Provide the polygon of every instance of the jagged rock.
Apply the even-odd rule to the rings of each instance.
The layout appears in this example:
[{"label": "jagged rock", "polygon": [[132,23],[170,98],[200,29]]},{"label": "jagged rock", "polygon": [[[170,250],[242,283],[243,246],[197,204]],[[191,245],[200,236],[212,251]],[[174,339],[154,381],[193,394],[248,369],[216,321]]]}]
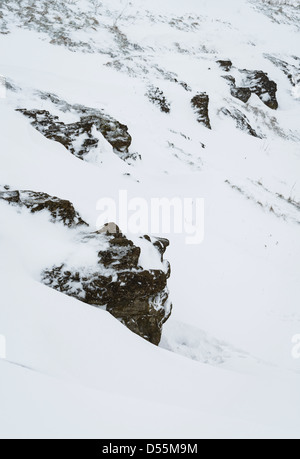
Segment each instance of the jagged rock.
[{"label": "jagged rock", "polygon": [[36,93],[43,100],[49,101],[60,111],[64,113],[71,113],[78,117],[78,121],[70,124],[66,124],[60,121],[58,117],[45,110],[35,110],[20,109],[18,110],[30,119],[33,126],[46,137],[62,144],[73,154],[81,159],[86,159],[87,154],[98,146],[100,134],[112,145],[114,151],[122,160],[126,161],[139,159],[140,155],[129,151],[132,141],[132,139],[128,131],[128,127],[102,111],[79,104],[70,104],[54,94],[41,92]]},{"label": "jagged rock", "polygon": [[217,62],[224,71],[229,72],[231,69],[233,64],[232,63],[230,60],[218,60]]},{"label": "jagged rock", "polygon": [[131,136],[129,135],[127,126],[111,118],[91,114],[83,117],[81,117],[81,123],[88,126],[91,125],[96,127],[97,129],[112,146],[114,150],[120,153],[128,153],[132,140]]},{"label": "jagged rock", "polygon": [[232,96],[240,100],[245,103],[247,103],[250,98],[252,93],[250,89],[245,87],[236,87],[236,81],[234,77],[232,76],[225,76],[222,78],[226,79],[229,83],[231,89],[230,91]]},{"label": "jagged rock", "polygon": [[246,132],[252,136],[259,138],[261,138],[260,137],[252,127],[247,117],[239,110],[234,108],[230,110],[224,107],[221,111],[224,115],[228,116],[235,120],[236,124],[236,127]]},{"label": "jagged rock", "polygon": [[99,271],[94,268],[89,270],[88,275],[85,267],[75,269],[64,264],[44,271],[42,275],[42,281],[48,286],[91,305],[106,307],[107,311],[127,326],[130,330],[154,344],[158,345],[161,338],[162,326],[170,316],[172,308],[168,300],[168,293],[167,282],[171,270],[144,270],[139,266],[140,248],[137,247],[120,232],[113,234],[107,233],[107,226],[105,229],[88,235],[94,242],[104,237],[108,245],[107,249],[99,251],[98,255],[99,265]]},{"label": "jagged rock", "polygon": [[198,116],[197,118],[198,122],[202,124],[209,129],[211,129],[211,127],[208,108],[209,104],[209,96],[205,93],[201,93],[197,95],[191,100],[192,107],[194,108],[194,109]]},{"label": "jagged rock", "polygon": [[91,305],[100,307],[105,306],[107,311],[127,326],[130,330],[154,344],[158,345],[161,339],[162,327],[170,316],[172,308],[168,301],[167,276],[164,271],[152,270],[147,271],[140,269],[119,272],[107,271],[107,276],[97,272],[92,272],[86,275],[85,271],[72,270],[64,265],[44,271],[42,278],[43,282],[48,286]]},{"label": "jagged rock", "polygon": [[100,234],[106,234],[109,242],[109,248],[104,251],[100,251],[98,254],[99,259],[99,263],[107,268],[109,267],[114,269],[118,271],[126,270],[138,268],[138,263],[141,251],[139,247],[134,246],[133,242],[129,240],[120,232],[119,228],[115,225],[115,232],[111,234],[112,227],[112,223],[104,227],[104,231],[107,233],[103,233],[103,230],[100,230]]},{"label": "jagged rock", "polygon": [[245,103],[247,103],[251,96],[251,92],[249,88],[237,87],[233,88],[231,88],[231,95],[236,98],[240,100]]},{"label": "jagged rock", "polygon": [[3,191],[0,191],[0,199],[19,207],[24,207],[28,209],[33,213],[44,211],[50,212],[51,222],[61,222],[68,227],[83,226],[88,226],[82,219],[79,214],[75,210],[73,204],[66,200],[62,200],[56,197],[49,196],[49,194],[30,191],[12,191],[7,185]]},{"label": "jagged rock", "polygon": [[162,112],[166,113],[170,113],[171,107],[170,109],[170,104],[167,100],[162,91],[157,87],[150,87],[146,95],[151,102],[159,107]]},{"label": "jagged rock", "polygon": [[31,120],[31,124],[41,133],[47,138],[60,143],[78,158],[83,159],[90,151],[98,146],[99,140],[95,135],[95,129],[101,133],[112,146],[117,153],[124,154],[128,154],[128,150],[132,140],[129,134],[126,126],[111,118],[101,116],[100,113],[81,116],[78,122],[69,124],[65,124],[59,120],[58,116],[51,115],[49,111],[41,110],[35,110],[17,109]]},{"label": "jagged rock", "polygon": [[276,96],[277,88],[277,84],[269,79],[268,74],[262,71],[258,71],[240,70],[244,77],[243,86],[241,87],[237,87],[235,78],[231,75],[223,76],[228,82],[231,88],[231,95],[234,97],[239,99],[245,103],[250,99],[252,93],[257,95],[261,99],[264,104],[270,108],[275,110],[278,108],[278,104]]},{"label": "jagged rock", "polygon": [[166,286],[167,276],[163,271],[153,270],[149,271],[143,271],[139,273],[129,272],[121,273],[116,284],[111,286],[113,294],[117,298],[110,298],[107,304],[107,310],[113,315],[118,318],[130,329],[152,343],[158,345],[161,339],[161,334],[162,326],[168,319],[171,313],[171,309],[168,304],[168,291]]},{"label": "jagged rock", "polygon": [[130,330],[154,344],[158,345],[161,338],[162,326],[170,316],[172,308],[168,298],[169,294],[167,286],[167,281],[170,276],[170,264],[163,259],[163,254],[170,241],[164,239],[146,237],[150,245],[162,255],[162,262],[161,269],[151,270],[145,270],[139,264],[141,249],[137,246],[122,233],[116,224],[110,223],[104,226],[101,230],[94,232],[89,231],[88,226],[76,211],[70,202],[42,193],[27,191],[11,190],[9,186],[0,188],[0,199],[16,207],[25,207],[33,213],[45,211],[50,212],[51,222],[61,222],[69,227],[81,229],[76,234],[76,243],[92,250],[97,254],[98,264],[93,261],[91,265],[79,266],[75,263],[67,260],[44,271],[41,275],[41,281],[48,286],[88,304],[99,307],[106,307],[107,311],[127,326]]},{"label": "jagged rock", "polygon": [[278,107],[278,102],[276,96],[277,88],[277,84],[273,81],[269,79],[268,74],[262,71],[257,71],[241,70],[245,78],[245,87],[249,88],[251,92],[257,95],[262,101],[265,105],[272,109],[276,110]]},{"label": "jagged rock", "polygon": [[[54,116],[49,113],[49,111],[39,110],[33,110],[20,109],[18,110],[31,120],[31,124],[42,134],[47,138],[60,143],[74,155],[81,159],[92,149],[97,146],[99,141],[92,134],[93,123],[89,123],[84,120],[82,122],[74,123],[66,125],[62,122],[60,122],[58,116]],[[80,146],[76,145],[80,136],[81,138],[81,142]]]}]

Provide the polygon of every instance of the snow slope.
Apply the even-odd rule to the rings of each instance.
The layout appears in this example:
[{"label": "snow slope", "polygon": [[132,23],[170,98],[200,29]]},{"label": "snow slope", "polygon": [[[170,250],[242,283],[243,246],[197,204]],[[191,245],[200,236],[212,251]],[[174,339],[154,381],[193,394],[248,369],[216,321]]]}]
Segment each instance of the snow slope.
[{"label": "snow slope", "polygon": [[[0,185],[43,192],[71,201],[87,223],[96,228],[98,200],[104,196],[117,198],[120,190],[128,190],[130,197],[205,197],[205,241],[199,246],[185,245],[185,235],[167,234],[171,242],[167,255],[173,269],[169,286],[174,307],[172,316],[166,324],[160,348],[153,346],[133,334],[105,312],[51,290],[39,283],[41,270],[67,256],[90,261],[94,254],[79,253],[68,229],[49,222],[46,214],[31,215],[0,202],[0,334],[7,337],[7,360],[0,360],[0,437],[187,438],[299,438],[300,412],[300,361],[292,358],[292,336],[300,333],[299,210],[300,195],[299,86],[293,86],[280,66],[276,66],[270,56],[286,62],[299,77],[299,7],[285,6],[274,16],[266,2],[241,0],[133,1],[104,1],[97,11],[87,0],[74,2],[2,1],[0,72],[8,80],[6,98],[0,100]],[[44,138],[16,108],[49,110],[66,123],[75,122],[73,113],[65,113],[40,96],[42,92],[55,94],[67,102],[103,110],[127,125],[133,140],[130,151],[141,155],[141,159],[129,164],[118,157],[104,138],[87,161],[80,161],[58,143]],[[232,97],[218,59],[230,59],[233,64],[232,74],[240,84],[241,69],[266,71],[277,84],[278,111],[271,110],[253,93],[247,105]],[[199,91],[210,95],[209,111],[212,131],[198,124],[189,101]],[[253,137],[236,128],[235,122],[221,113],[223,107],[242,111],[261,138]],[[150,85],[161,88],[170,104],[171,113],[163,113],[145,97]]]}]

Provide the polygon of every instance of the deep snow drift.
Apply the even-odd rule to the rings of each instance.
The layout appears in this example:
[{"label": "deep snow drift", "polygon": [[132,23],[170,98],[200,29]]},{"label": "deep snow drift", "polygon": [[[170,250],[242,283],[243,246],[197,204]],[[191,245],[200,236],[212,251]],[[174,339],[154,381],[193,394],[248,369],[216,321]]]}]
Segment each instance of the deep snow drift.
[{"label": "deep snow drift", "polygon": [[[119,190],[127,190],[129,197],[205,198],[205,239],[201,245],[185,245],[185,234],[154,234],[171,240],[167,255],[173,270],[168,284],[174,311],[165,326],[159,348],[132,333],[103,309],[95,308],[42,285],[40,272],[67,257],[75,264],[95,263],[93,250],[82,251],[65,226],[51,223],[46,213],[31,214],[0,201],[0,335],[6,336],[6,360],[0,360],[0,437],[188,438],[245,437],[299,437],[300,413],[300,360],[292,357],[292,337],[300,333],[300,278],[299,265],[300,181],[299,2],[289,3],[238,0],[134,1],[109,0],[98,5],[87,0],[71,2],[11,0],[0,2],[0,71],[7,83],[0,93],[0,185],[20,190],[32,190],[70,201],[86,223],[96,230],[98,200],[106,196],[118,200]],[[120,128],[128,142],[120,147],[103,127],[93,126],[87,134],[77,128],[86,107],[102,113],[129,129]],[[53,124],[65,132],[77,132],[70,147],[52,137]],[[157,269],[160,263],[143,245],[140,262],[144,269]],[[18,109],[42,111],[36,125]],[[199,93],[201,110],[190,102]],[[137,244],[143,244],[137,235],[127,234]]]}]

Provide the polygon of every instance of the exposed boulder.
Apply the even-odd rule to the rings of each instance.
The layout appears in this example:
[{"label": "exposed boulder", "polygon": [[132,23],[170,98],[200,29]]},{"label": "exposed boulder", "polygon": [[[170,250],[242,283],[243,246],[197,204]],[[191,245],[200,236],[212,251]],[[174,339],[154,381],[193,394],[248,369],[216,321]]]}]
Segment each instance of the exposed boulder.
[{"label": "exposed boulder", "polygon": [[93,306],[103,307],[132,331],[155,345],[159,344],[161,337],[163,325],[171,315],[172,306],[169,300],[169,292],[167,286],[167,281],[170,276],[170,264],[162,258],[169,241],[164,239],[145,237],[149,244],[149,250],[158,251],[161,255],[161,269],[144,269],[139,263],[141,249],[137,246],[122,233],[116,224],[110,223],[95,233],[91,231],[70,202],[38,192],[13,190],[6,186],[0,188],[0,199],[13,206],[27,209],[32,213],[48,211],[52,222],[60,222],[75,230],[76,242],[79,251],[94,253],[93,260],[84,264],[72,254],[65,261],[58,260],[58,264],[42,272],[41,281],[48,286]]},{"label": "exposed boulder", "polygon": [[87,273],[87,267],[73,268],[65,264],[43,271],[42,280],[48,286],[91,305],[99,307],[105,307],[107,311],[127,326],[130,330],[154,344],[158,345],[161,339],[162,327],[171,314],[172,307],[168,299],[169,295],[167,286],[167,282],[170,273],[169,269],[154,270],[144,270],[139,264],[140,248],[136,246],[119,231],[115,234],[107,233],[107,228],[89,235],[94,247],[99,239],[99,245],[103,245],[103,237],[108,244],[105,250],[101,249],[98,254],[99,269],[89,268]]},{"label": "exposed boulder", "polygon": [[55,111],[59,110],[63,113],[71,113],[78,118],[77,122],[66,124],[60,120],[58,116],[52,115],[49,111],[36,109],[31,110],[23,109],[16,110],[22,113],[31,120],[31,124],[41,133],[47,138],[58,142],[65,146],[71,153],[81,159],[86,159],[87,154],[92,150],[98,147],[99,141],[99,135],[104,137],[112,147],[114,152],[124,161],[135,160],[141,157],[137,153],[129,152],[132,140],[126,125],[121,123],[101,110],[84,106],[79,104],[70,104],[54,94],[37,92],[38,96],[43,100],[48,101],[55,106]]},{"label": "exposed boulder", "polygon": [[240,71],[243,77],[243,86],[237,88],[235,78],[231,75],[222,76],[228,81],[231,89],[231,95],[245,103],[247,103],[251,96],[251,94],[256,94],[262,101],[265,105],[272,109],[276,110],[278,107],[278,102],[276,97],[277,89],[277,84],[273,81],[269,79],[268,74],[262,71],[250,71],[245,69]]},{"label": "exposed boulder", "polygon": [[[139,259],[141,253],[141,249],[135,246],[132,241],[128,240],[120,231],[116,225],[116,233],[107,232],[106,235],[109,242],[109,246],[107,250],[103,251],[103,250],[98,253],[99,261],[105,268],[112,268],[118,271],[128,270],[137,268]],[[103,234],[103,231],[100,230],[99,234]]]},{"label": "exposed boulder", "polygon": [[8,187],[6,186],[3,191],[0,191],[0,200],[4,200],[10,204],[20,207],[24,207],[30,210],[31,213],[46,211],[50,213],[51,221],[54,222],[61,222],[68,227],[83,226],[88,226],[82,219],[79,214],[74,208],[73,204],[68,201],[53,197],[45,193],[42,193],[30,191],[13,191]]},{"label": "exposed boulder", "polygon": [[[98,146],[98,139],[93,136],[92,133],[93,123],[84,120],[81,122],[69,124],[67,125],[62,122],[60,122],[58,116],[54,116],[49,113],[49,111],[39,110],[33,110],[19,109],[26,117],[30,118],[32,126],[36,128],[39,132],[49,139],[60,143],[72,153],[72,154],[81,159],[90,152],[90,150]],[[78,139],[80,139],[80,144],[78,143]]]},{"label": "exposed boulder", "polygon": [[200,93],[193,97],[191,101],[192,106],[198,116],[197,119],[200,124],[202,124],[209,129],[211,129],[211,125],[209,115],[209,109],[208,111],[209,103],[209,96],[205,93]]},{"label": "exposed boulder", "polygon": [[247,103],[251,96],[251,92],[249,88],[239,87],[232,87],[231,90],[231,95],[236,98],[242,101],[242,102]]},{"label": "exposed boulder", "polygon": [[31,124],[41,133],[47,138],[60,143],[78,158],[83,159],[90,151],[98,146],[99,140],[95,135],[97,131],[101,133],[112,146],[115,152],[119,152],[120,156],[128,154],[128,150],[131,144],[132,139],[128,132],[128,127],[111,118],[101,116],[100,113],[92,115],[84,115],[80,117],[80,121],[70,124],[66,124],[59,120],[58,116],[51,115],[49,111],[41,110],[35,110],[19,109],[18,111],[22,113],[31,120]]},{"label": "exposed boulder", "polygon": [[237,87],[236,85],[236,81],[234,77],[230,75],[222,77],[227,80],[229,84],[231,89],[230,90],[232,96],[240,100],[245,103],[247,103],[250,98],[252,93],[250,89],[245,87]]},{"label": "exposed boulder", "polygon": [[278,102],[276,96],[277,88],[277,84],[273,81],[269,79],[268,74],[262,71],[256,71],[242,70],[245,79],[244,82],[245,87],[249,88],[251,92],[257,95],[262,101],[265,105],[272,109],[276,110],[278,107]]},{"label": "exposed boulder", "polygon": [[95,113],[81,117],[80,123],[87,126],[91,125],[96,127],[96,128],[112,146],[116,152],[123,154],[124,153],[129,153],[129,148],[131,144],[132,139],[128,132],[128,127],[112,118]]},{"label": "exposed boulder", "polygon": [[218,60],[217,62],[222,69],[226,72],[229,72],[231,69],[233,64],[232,64],[231,60],[227,59],[229,60]]}]

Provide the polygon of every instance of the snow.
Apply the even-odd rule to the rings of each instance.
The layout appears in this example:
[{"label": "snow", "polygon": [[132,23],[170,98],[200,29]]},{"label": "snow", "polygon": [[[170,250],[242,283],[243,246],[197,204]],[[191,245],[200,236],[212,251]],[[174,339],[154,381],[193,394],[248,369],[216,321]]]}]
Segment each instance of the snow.
[{"label": "snow", "polygon": [[[0,360],[0,437],[145,438],[299,438],[300,406],[300,360],[292,357],[293,337],[300,332],[299,209],[290,203],[300,201],[299,100],[286,75],[264,56],[270,53],[290,63],[299,51],[299,34],[293,21],[274,22],[262,9],[261,2],[231,1],[152,1],[134,0],[116,23],[130,42],[138,44],[143,50],[122,51],[108,28],[85,29],[71,38],[93,41],[94,53],[70,52],[66,47],[51,44],[48,34],[17,27],[16,15],[9,12],[11,34],[0,35],[0,73],[20,90],[6,92],[6,98],[0,98],[0,185],[10,185],[12,189],[41,191],[71,201],[84,219],[95,229],[99,215],[97,203],[103,196],[118,200],[119,190],[128,190],[129,197],[153,198],[160,197],[205,198],[205,240],[200,246],[185,245],[185,235],[171,234],[167,257],[173,267],[169,287],[173,304],[173,315],[165,325],[161,346],[156,348],[132,333],[106,312],[89,306],[43,286],[39,281],[41,270],[65,260],[76,265],[97,263],[91,244],[78,244],[78,232],[50,222],[47,214],[30,214],[0,202],[0,337],[5,335],[7,360]],[[141,154],[142,159],[131,166],[120,159],[103,138],[86,162],[75,158],[63,146],[44,137],[15,108],[38,108],[49,111],[65,122],[75,122],[72,114],[63,112],[38,96],[37,90],[56,94],[64,100],[104,110],[128,127],[133,139],[131,151]],[[238,69],[263,70],[278,84],[279,111],[271,111],[253,94],[247,106],[230,96],[230,90],[216,61],[221,58],[230,58],[235,66],[232,73],[240,84]],[[256,139],[235,128],[235,123],[220,116],[219,110],[225,106],[241,109],[264,138]],[[211,132],[198,124],[189,101],[199,91],[210,94]],[[161,269],[161,261],[148,242],[128,233],[142,248],[141,264],[146,269]],[[171,104],[171,113],[166,115],[148,101],[146,94],[149,84],[160,87]],[[98,13],[104,24],[111,26],[127,2],[109,0]],[[132,76],[105,64],[116,59],[132,68]],[[166,76],[171,71],[192,88],[190,93]],[[71,10],[91,11],[90,2],[81,0]]]},{"label": "snow", "polygon": [[[290,379],[281,371],[265,368],[248,375],[246,369],[238,372],[215,369],[154,347],[132,334],[108,314],[98,309],[89,307],[38,284],[20,276],[19,290],[11,291],[8,282],[4,294],[8,291],[5,314],[13,319],[13,324],[3,327],[8,338],[8,361],[1,362],[1,406],[3,410],[0,420],[1,437],[17,436],[26,437],[89,437],[99,438],[124,436],[161,438],[166,435],[172,437],[233,436],[291,436],[297,434],[298,410],[298,398],[293,398],[299,386],[299,376]],[[1,269],[1,278],[7,281],[11,275],[7,266],[4,273]],[[13,276],[18,275],[17,270],[13,266]],[[282,415],[286,421],[282,425]]]}]

